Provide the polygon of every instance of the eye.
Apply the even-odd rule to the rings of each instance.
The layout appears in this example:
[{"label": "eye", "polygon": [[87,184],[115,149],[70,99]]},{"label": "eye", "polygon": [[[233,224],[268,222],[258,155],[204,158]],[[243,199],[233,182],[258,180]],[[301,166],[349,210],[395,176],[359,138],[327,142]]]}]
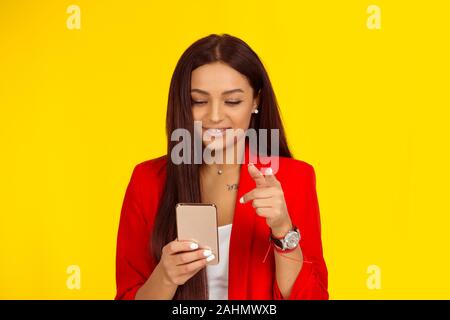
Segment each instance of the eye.
[{"label": "eye", "polygon": [[233,105],[237,105],[241,103],[242,101],[243,100],[239,100],[235,101],[226,101],[227,104]]},{"label": "eye", "polygon": [[192,104],[196,105],[203,104],[207,103],[207,101],[202,101],[192,100],[192,102],[191,100]]}]

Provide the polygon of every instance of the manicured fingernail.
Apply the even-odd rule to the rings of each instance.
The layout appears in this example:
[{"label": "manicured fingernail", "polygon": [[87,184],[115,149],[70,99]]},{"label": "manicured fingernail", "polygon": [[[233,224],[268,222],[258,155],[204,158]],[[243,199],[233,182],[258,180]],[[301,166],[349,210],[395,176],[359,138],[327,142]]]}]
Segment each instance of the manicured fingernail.
[{"label": "manicured fingernail", "polygon": [[206,258],[206,262],[207,260],[208,262],[213,260],[215,258],[214,254],[211,255]]},{"label": "manicured fingernail", "polygon": [[272,175],[273,173],[272,169],[270,167],[265,170],[265,175]]},{"label": "manicured fingernail", "polygon": [[206,257],[210,256],[212,253],[212,251],[210,250],[204,250],[203,255]]},{"label": "manicured fingernail", "polygon": [[242,205],[244,202],[244,198],[242,197],[244,196],[240,197],[239,201]]},{"label": "manicured fingernail", "polygon": [[198,249],[198,244],[196,243],[192,243],[191,242],[190,247],[192,250],[197,249]]},{"label": "manicured fingernail", "polygon": [[250,162],[249,161],[248,166],[254,166],[254,164]]}]

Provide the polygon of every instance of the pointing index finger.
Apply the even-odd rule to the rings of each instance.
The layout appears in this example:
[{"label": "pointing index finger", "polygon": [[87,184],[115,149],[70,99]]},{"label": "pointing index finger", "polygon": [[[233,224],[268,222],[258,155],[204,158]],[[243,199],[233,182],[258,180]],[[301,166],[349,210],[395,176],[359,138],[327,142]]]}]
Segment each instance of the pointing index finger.
[{"label": "pointing index finger", "polygon": [[279,183],[278,179],[277,179],[273,173],[273,172],[272,168],[269,167],[264,169],[265,180],[268,185],[273,186],[277,186]]},{"label": "pointing index finger", "polygon": [[250,175],[255,182],[256,183],[256,187],[263,187],[268,185],[264,176],[255,166],[253,163],[249,163],[248,166],[248,171]]}]

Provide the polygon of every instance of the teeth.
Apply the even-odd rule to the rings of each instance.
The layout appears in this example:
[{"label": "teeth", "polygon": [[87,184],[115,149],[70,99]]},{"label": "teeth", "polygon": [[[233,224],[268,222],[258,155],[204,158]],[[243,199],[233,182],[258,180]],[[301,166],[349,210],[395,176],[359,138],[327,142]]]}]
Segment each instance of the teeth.
[{"label": "teeth", "polygon": [[210,128],[212,129],[208,129],[208,132],[212,135],[222,135],[224,134],[226,129],[214,128]]}]

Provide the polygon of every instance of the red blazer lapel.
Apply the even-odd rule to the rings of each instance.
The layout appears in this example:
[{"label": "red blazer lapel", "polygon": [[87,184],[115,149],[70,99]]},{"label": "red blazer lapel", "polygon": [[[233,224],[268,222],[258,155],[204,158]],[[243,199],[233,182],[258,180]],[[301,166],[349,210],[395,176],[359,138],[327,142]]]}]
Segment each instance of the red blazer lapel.
[{"label": "red blazer lapel", "polygon": [[[240,173],[240,177],[235,206],[235,210],[233,220],[233,225],[230,237],[229,260],[228,299],[232,300],[247,299],[247,287],[250,257],[249,253],[251,248],[251,241],[253,237],[255,223],[257,215],[255,213],[251,203],[241,204],[239,200],[241,196],[255,188],[255,184],[253,180],[249,175],[247,167],[249,161],[254,159],[249,157],[249,149],[248,144],[246,144],[244,161],[241,166]],[[260,167],[256,161],[255,166]]]}]

